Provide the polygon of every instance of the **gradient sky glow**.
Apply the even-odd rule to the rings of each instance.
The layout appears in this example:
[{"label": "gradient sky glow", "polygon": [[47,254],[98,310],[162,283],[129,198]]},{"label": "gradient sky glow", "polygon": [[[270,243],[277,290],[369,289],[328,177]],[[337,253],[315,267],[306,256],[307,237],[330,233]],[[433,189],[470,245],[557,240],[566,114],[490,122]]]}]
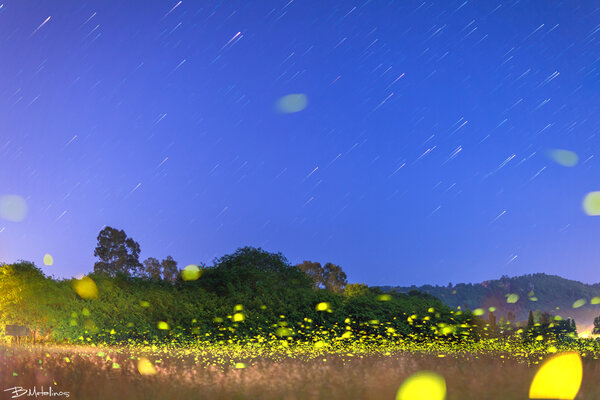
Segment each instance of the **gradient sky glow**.
[{"label": "gradient sky glow", "polygon": [[[251,1],[42,1],[12,0],[0,4],[0,195],[16,194],[25,198],[30,212],[22,223],[0,220],[0,261],[33,260],[40,266],[45,252],[54,256],[54,266],[43,268],[46,273],[65,278],[92,270],[96,236],[104,224],[123,229],[141,245],[143,258],[173,256],[182,266],[211,260],[246,244],[284,253],[292,263],[308,260],[340,264],[352,282],[399,285],[471,282],[533,272],[546,272],[586,282],[600,282],[600,218],[587,216],[581,206],[586,193],[600,189],[599,143],[600,113],[600,9],[591,2],[537,1]],[[280,97],[303,93],[309,101],[304,111],[283,114],[276,106]],[[573,168],[561,166],[546,155],[553,148],[573,150],[580,160]]]}]

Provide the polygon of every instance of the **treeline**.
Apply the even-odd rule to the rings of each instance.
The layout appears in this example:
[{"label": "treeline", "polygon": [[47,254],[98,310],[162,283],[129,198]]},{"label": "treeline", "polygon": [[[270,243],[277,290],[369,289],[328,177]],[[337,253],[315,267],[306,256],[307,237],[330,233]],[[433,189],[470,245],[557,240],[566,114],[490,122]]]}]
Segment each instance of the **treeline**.
[{"label": "treeline", "polygon": [[[498,315],[513,315],[514,320],[522,325],[527,323],[529,311],[533,311],[537,320],[542,320],[541,314],[546,313],[559,315],[564,319],[570,318],[577,320],[580,325],[589,326],[596,316],[600,315],[600,284],[587,284],[553,275],[537,273],[513,277],[503,276],[499,279],[472,284],[454,284],[450,283],[446,286],[434,286],[430,285],[405,287],[381,287],[381,290],[407,293],[411,290],[417,290],[428,293],[439,298],[450,307],[454,308],[459,307],[472,309],[495,307]],[[508,302],[508,296],[512,297],[514,301]]]},{"label": "treeline", "polygon": [[[270,253],[259,248],[245,247],[215,260],[211,266],[199,265],[180,269],[170,256],[161,262],[156,259],[139,262],[139,245],[121,231],[108,227],[100,232],[95,253],[99,260],[94,267],[94,272],[84,278],[59,280],[47,276],[31,262],[22,262],[0,266],[0,319],[2,334],[5,324],[25,325],[30,328],[38,339],[69,342],[183,340],[195,339],[222,341],[255,338],[293,340],[314,340],[318,337],[380,339],[386,337],[410,336],[414,338],[423,338],[440,335],[455,339],[469,334],[470,314],[452,310],[435,297],[420,292],[387,294],[362,284],[347,284],[347,279],[340,267],[330,263],[323,265],[307,261],[297,266],[292,266],[281,253]],[[187,274],[191,269],[198,273]]]}]

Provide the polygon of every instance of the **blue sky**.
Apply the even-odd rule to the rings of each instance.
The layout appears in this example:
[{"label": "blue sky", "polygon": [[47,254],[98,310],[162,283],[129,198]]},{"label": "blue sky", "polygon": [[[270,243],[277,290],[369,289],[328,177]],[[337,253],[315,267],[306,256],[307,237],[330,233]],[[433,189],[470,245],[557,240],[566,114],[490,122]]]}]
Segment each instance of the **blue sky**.
[{"label": "blue sky", "polygon": [[[227,1],[62,2],[5,1],[0,7],[0,195],[20,195],[28,204],[27,218],[19,222],[0,220],[0,259],[9,262],[24,258],[41,265],[44,253],[53,254],[55,265],[42,267],[46,273],[65,278],[93,270],[95,237],[105,224],[125,230],[142,247],[142,258],[172,256],[182,265],[211,261],[246,244],[284,253],[292,263],[308,260],[340,264],[352,282],[401,285],[470,282],[533,272],[545,272],[588,282],[600,281],[596,266],[600,257],[596,240],[600,220],[584,214],[581,203],[587,192],[600,190],[597,131],[600,125],[599,11],[591,2],[397,1]],[[283,112],[275,106],[282,97],[292,94],[304,95],[308,105],[299,112]],[[576,152],[580,161],[572,168],[561,166],[546,154],[553,148]]]}]

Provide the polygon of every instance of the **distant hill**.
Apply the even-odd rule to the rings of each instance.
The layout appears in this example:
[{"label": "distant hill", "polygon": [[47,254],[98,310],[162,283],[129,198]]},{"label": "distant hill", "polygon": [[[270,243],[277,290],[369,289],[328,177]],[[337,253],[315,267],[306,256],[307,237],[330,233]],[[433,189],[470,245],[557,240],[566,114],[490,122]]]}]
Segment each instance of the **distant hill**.
[{"label": "distant hill", "polygon": [[[563,318],[575,318],[579,332],[590,330],[595,317],[600,315],[600,304],[591,304],[593,297],[600,297],[600,283],[590,285],[556,276],[539,273],[514,277],[504,276],[497,280],[492,280],[474,284],[462,284],[443,286],[433,286],[429,285],[405,287],[381,286],[381,290],[408,293],[412,290],[416,290],[428,293],[439,298],[450,307],[467,307],[471,310],[482,308],[487,311],[491,306],[496,308],[495,316],[499,319],[510,311],[516,315],[516,321],[527,321],[529,310],[547,312],[553,315],[559,315]],[[507,303],[509,294],[515,294],[519,297],[515,303]],[[582,299],[586,301],[584,305],[574,308],[576,302]],[[515,300],[515,296],[511,296],[511,300]]]}]

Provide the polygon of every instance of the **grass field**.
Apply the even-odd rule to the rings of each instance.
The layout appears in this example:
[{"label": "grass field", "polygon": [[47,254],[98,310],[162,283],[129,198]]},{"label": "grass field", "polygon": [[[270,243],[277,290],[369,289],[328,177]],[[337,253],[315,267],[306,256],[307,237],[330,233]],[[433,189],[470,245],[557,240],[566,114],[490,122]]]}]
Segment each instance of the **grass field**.
[{"label": "grass field", "polygon": [[[370,346],[340,346],[316,350],[309,346],[199,345],[189,348],[170,346],[129,346],[125,347],[36,345],[0,346],[0,379],[3,398],[11,398],[15,393],[4,389],[16,387],[46,389],[51,386],[54,392],[69,392],[69,399],[371,399],[394,399],[402,382],[413,373],[425,370],[437,372],[446,379],[447,399],[527,399],[530,384],[541,362],[561,350],[552,348],[549,354],[544,348],[503,350],[497,341],[469,348],[423,344],[412,348],[406,345]],[[579,346],[583,362],[583,380],[577,399],[600,399],[600,387],[597,383],[600,367],[597,355],[584,346]],[[139,358],[147,359],[150,370],[144,370]]]}]

